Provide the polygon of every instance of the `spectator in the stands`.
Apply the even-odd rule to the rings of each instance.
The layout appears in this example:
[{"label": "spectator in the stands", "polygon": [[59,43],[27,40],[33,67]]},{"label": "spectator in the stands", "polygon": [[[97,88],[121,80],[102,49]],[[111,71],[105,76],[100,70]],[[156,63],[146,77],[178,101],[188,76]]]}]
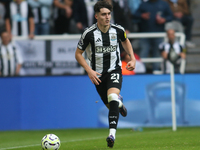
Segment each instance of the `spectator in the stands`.
[{"label": "spectator in the stands", "polygon": [[28,36],[29,38],[33,38],[34,36],[34,18],[32,10],[30,6],[27,1],[20,0],[16,0],[11,2],[6,6],[6,14],[5,19],[6,29],[10,35],[11,36]]},{"label": "spectator in the stands", "polygon": [[54,19],[54,26],[55,34],[63,34],[70,33],[72,31],[71,26],[72,28],[71,22],[72,24],[73,15],[72,17],[73,13],[73,0],[54,0],[54,13],[53,11]]},{"label": "spectator in the stands", "polygon": [[[118,24],[124,27],[126,32],[126,33],[130,33],[130,24],[128,19],[129,19],[125,14],[123,9],[120,7],[119,3],[114,1],[115,0],[107,0],[109,3],[113,5],[113,11],[111,13],[111,17],[112,15],[111,19],[111,23]],[[96,23],[96,19],[94,22]]]},{"label": "spectator in the stands", "polygon": [[88,28],[88,18],[86,4],[84,0],[74,0],[74,7],[73,5],[74,11],[73,16],[76,26],[77,30],[78,28],[78,33],[82,33],[87,26]]},{"label": "spectator in the stands", "polygon": [[[128,27],[130,31],[130,32],[134,32],[135,30],[135,28],[131,18],[132,18],[131,15],[132,17],[131,9],[133,9],[129,7],[129,3],[130,1],[133,2],[132,0],[113,0],[119,4],[119,5],[123,10],[124,14],[126,17],[128,25]],[[136,1],[138,0],[134,0],[134,2]]]},{"label": "spectator in the stands", "polygon": [[192,31],[192,28],[194,20],[191,14],[188,4],[186,0],[164,0],[167,1],[170,6],[173,13],[174,19],[175,20],[181,22],[181,23],[184,27],[184,32],[186,36],[186,46],[191,48],[195,47],[195,45],[192,41],[191,43],[192,35],[191,36]]},{"label": "spectator in the stands", "polygon": [[34,15],[35,31],[35,35],[46,35],[50,34],[50,23],[49,23],[51,15],[51,8],[53,1],[54,0],[27,0],[29,4],[32,8]]},{"label": "spectator in the stands", "polygon": [[94,4],[99,0],[84,0],[86,7],[87,12],[88,26],[91,26],[94,22]]},{"label": "spectator in the stands", "polygon": [[10,36],[8,32],[4,30],[0,33],[2,42],[0,46],[0,76],[14,76],[19,75],[21,67],[22,67],[23,60],[19,49],[16,45],[11,42]]},{"label": "spectator in the stands", "polygon": [[9,3],[14,0],[0,0],[0,2],[4,3],[5,4]]},{"label": "spectator in the stands", "polygon": [[[139,7],[140,5],[143,1],[141,0],[128,0],[128,5],[131,15],[132,16],[133,16]],[[137,18],[137,20],[135,17],[131,17],[130,19],[133,27],[134,32],[138,32],[138,27],[139,29],[138,24],[140,19]]]},{"label": "spectator in the stands", "polygon": [[162,42],[159,46],[159,47],[161,54],[165,61],[164,60],[164,65],[163,69],[165,73],[170,73],[170,65],[169,60],[174,64],[175,68],[175,72],[179,73],[180,69],[181,59],[185,59],[186,57],[185,49],[183,45],[181,45],[177,40],[176,42],[175,31],[173,29],[169,29],[168,31],[167,29],[167,40],[166,42]]},{"label": "spectator in the stands", "polygon": [[87,14],[88,22],[88,26],[91,26],[94,22],[94,4],[99,0],[84,0],[86,6]]},{"label": "spectator in the stands", "polygon": [[[170,21],[173,19],[173,15],[169,5],[168,3],[162,0],[150,0],[146,2],[142,2],[139,7],[135,13],[133,17],[134,17],[139,20],[138,25],[139,23],[139,32],[152,33],[154,33],[165,32],[165,31],[164,27],[166,22]],[[142,58],[146,58],[150,57],[154,58],[156,57],[160,57],[160,53],[159,50],[158,45],[162,42],[163,38],[142,38],[140,41],[140,52],[139,56]],[[155,73],[158,71],[160,71],[160,67],[159,63],[153,63],[153,73]]]},{"label": "spectator in the stands", "polygon": [[5,29],[5,7],[4,3],[0,2],[0,31]]}]

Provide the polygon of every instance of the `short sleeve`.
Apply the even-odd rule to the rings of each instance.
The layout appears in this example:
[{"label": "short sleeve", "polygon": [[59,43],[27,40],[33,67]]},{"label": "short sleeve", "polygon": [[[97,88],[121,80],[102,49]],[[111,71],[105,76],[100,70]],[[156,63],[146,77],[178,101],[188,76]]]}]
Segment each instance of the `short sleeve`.
[{"label": "short sleeve", "polygon": [[5,19],[10,19],[10,7],[9,2],[7,5],[6,3],[5,9],[6,7],[6,12],[4,18]]},{"label": "short sleeve", "polygon": [[162,52],[165,50],[164,47],[164,43],[160,43],[158,47],[159,47],[159,51]]},{"label": "short sleeve", "polygon": [[80,40],[79,38],[78,46],[76,46],[80,49],[84,51],[89,44],[89,38],[90,38],[89,34],[87,34],[84,32],[81,36]]},{"label": "short sleeve", "polygon": [[33,18],[34,17],[32,9],[32,8],[28,3],[28,18]]},{"label": "short sleeve", "polygon": [[118,31],[119,33],[119,38],[122,42],[126,40],[127,36],[124,28],[120,26],[119,27]]}]

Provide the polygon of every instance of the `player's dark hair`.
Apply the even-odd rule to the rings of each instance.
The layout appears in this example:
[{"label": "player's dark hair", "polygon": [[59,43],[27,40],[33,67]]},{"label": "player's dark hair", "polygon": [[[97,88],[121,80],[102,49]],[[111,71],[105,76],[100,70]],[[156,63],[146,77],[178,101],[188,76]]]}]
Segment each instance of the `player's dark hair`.
[{"label": "player's dark hair", "polygon": [[112,13],[113,7],[110,3],[105,0],[101,0],[97,2],[94,6],[94,12],[96,13],[100,12],[101,7],[102,8],[106,8],[110,10]]}]

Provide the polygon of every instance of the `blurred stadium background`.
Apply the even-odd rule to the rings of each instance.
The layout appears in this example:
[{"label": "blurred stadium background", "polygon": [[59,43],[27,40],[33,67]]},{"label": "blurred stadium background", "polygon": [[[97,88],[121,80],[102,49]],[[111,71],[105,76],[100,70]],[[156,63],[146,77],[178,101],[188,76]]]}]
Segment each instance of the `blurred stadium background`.
[{"label": "blurred stadium background", "polygon": [[[82,128],[84,132],[77,131],[76,135],[85,138],[86,134],[93,132],[90,128],[102,130],[107,127],[107,111],[105,108],[88,77],[84,75],[84,70],[76,63],[74,58],[75,46],[78,41],[71,39],[60,40],[61,36],[57,39],[48,39],[47,41],[35,40],[30,41],[19,37],[16,41],[21,48],[25,48],[23,55],[25,60],[21,74],[23,76],[14,77],[0,78],[0,116],[1,120],[0,127],[0,150],[15,149],[17,139],[13,139],[10,137],[18,137],[18,134],[33,140],[26,142],[26,138],[22,138],[18,145],[29,145],[39,143],[44,134],[48,132],[57,132],[59,137],[70,137],[64,140],[68,141],[78,139],[70,136],[74,133],[70,130]],[[119,132],[124,131],[119,139],[123,141],[123,134],[126,134],[139,127],[144,128],[144,132],[133,132],[137,135],[131,139],[138,142],[133,146],[128,144],[124,148],[119,144],[119,149],[142,149],[144,144],[148,149],[151,145],[153,149],[168,149],[168,147],[175,149],[199,149],[199,140],[198,140],[200,121],[200,92],[197,90],[200,89],[200,42],[200,20],[199,16],[200,10],[200,0],[193,0],[192,7],[192,13],[195,21],[194,24],[192,34],[196,47],[187,49],[186,69],[184,74],[175,74],[176,115],[178,130],[176,136],[171,130],[172,122],[171,105],[170,76],[167,74],[156,75],[150,74],[137,74],[133,76],[124,76],[123,81],[123,85],[121,94],[124,98],[124,102],[128,110],[128,116],[125,118],[120,117],[119,124]],[[155,136],[157,142],[151,141],[147,144],[144,142]],[[160,132],[161,134],[156,133],[156,131],[167,129],[167,134]],[[98,139],[94,142],[102,149],[101,143],[99,144]],[[145,137],[144,134],[146,130],[151,134]],[[90,146],[84,149],[99,149]],[[98,131],[94,133],[101,136],[100,139],[104,140]],[[80,149],[81,146],[78,146],[70,149]],[[38,134],[33,139],[30,135]],[[36,145],[38,148],[33,147],[32,149],[37,149],[41,146]],[[36,46],[41,47],[40,52]],[[95,138],[96,134],[90,137]],[[164,137],[163,141],[158,140]],[[82,141],[80,145],[85,144]],[[137,141],[137,137],[141,140]],[[69,142],[71,146],[74,144]],[[158,143],[158,147],[154,146]],[[17,149],[24,149],[22,147]],[[103,132],[107,133],[107,130]]]}]

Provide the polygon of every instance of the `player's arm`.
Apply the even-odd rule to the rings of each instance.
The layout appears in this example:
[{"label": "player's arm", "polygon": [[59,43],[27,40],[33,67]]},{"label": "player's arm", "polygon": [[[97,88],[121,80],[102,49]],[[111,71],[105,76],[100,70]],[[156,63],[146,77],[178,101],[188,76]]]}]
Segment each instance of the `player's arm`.
[{"label": "player's arm", "polygon": [[34,38],[35,25],[34,21],[34,17],[33,13],[32,8],[29,4],[28,6],[28,14],[29,28],[29,38],[32,39]]},{"label": "player's arm", "polygon": [[186,54],[183,52],[181,52],[180,55],[182,59],[186,59]]},{"label": "player's arm", "polygon": [[168,53],[164,51],[162,51],[161,54],[164,59],[167,59],[168,55]]},{"label": "player's arm", "polygon": [[29,18],[29,27],[30,29],[29,38],[32,39],[34,38],[34,31],[35,29],[34,18]]},{"label": "player's arm", "polygon": [[75,53],[75,57],[79,64],[85,69],[88,74],[89,77],[93,84],[100,85],[98,84],[102,81],[97,77],[97,75],[101,75],[101,74],[91,69],[89,65],[87,63],[85,59],[82,54],[83,54],[84,51],[78,48],[77,49]]},{"label": "player's arm", "polygon": [[22,64],[17,64],[16,70],[15,74],[18,75],[19,75],[20,70],[22,66]]},{"label": "player's arm", "polygon": [[126,69],[131,71],[135,69],[136,61],[133,50],[132,46],[128,38],[126,38],[126,40],[121,42],[124,49],[127,53],[129,56],[131,60],[127,63]]},{"label": "player's arm", "polygon": [[5,27],[7,32],[9,33],[10,37],[11,39],[12,37],[12,32],[11,28],[11,24],[10,20],[11,22],[10,11],[11,13],[10,9],[10,5],[8,3],[6,6],[6,11],[4,19],[5,21]]},{"label": "player's arm", "polygon": [[67,7],[58,0],[54,0],[53,3],[56,7],[64,9]]},{"label": "player's arm", "polygon": [[165,49],[165,43],[163,42],[159,44],[159,50],[161,55],[163,59],[167,60],[168,58],[168,54]]},{"label": "player's arm", "polygon": [[180,45],[181,50],[180,55],[180,56],[182,59],[186,59],[186,49],[184,48]]}]

